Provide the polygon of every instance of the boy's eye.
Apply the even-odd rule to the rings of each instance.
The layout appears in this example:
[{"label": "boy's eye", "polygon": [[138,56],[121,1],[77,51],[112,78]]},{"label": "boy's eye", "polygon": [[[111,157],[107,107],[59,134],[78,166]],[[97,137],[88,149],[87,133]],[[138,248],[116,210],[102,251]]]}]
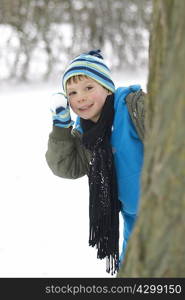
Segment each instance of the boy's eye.
[{"label": "boy's eye", "polygon": [[91,86],[87,86],[87,89],[90,90],[94,87]]},{"label": "boy's eye", "polygon": [[77,93],[74,91],[73,91],[69,93],[68,96],[71,96]]}]

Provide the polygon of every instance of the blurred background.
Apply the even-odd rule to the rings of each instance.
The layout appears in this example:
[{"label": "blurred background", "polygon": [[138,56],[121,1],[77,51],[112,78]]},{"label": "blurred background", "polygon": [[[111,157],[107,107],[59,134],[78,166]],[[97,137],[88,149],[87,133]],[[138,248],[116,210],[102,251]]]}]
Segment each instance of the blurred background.
[{"label": "blurred background", "polygon": [[148,47],[149,31],[151,15],[151,0],[109,0],[103,1],[95,0],[91,1],[79,0],[0,0],[0,34],[1,38],[0,45],[0,79],[7,79],[7,78],[24,80],[49,79],[64,70],[66,63],[75,56],[90,49],[95,49],[100,48],[113,71],[124,69],[137,69],[142,67],[146,67],[148,60]]},{"label": "blurred background", "polygon": [[[88,247],[88,233],[89,229],[88,210],[88,181],[86,176],[76,180],[67,180],[54,176],[46,163],[45,154],[47,147],[48,135],[52,128],[52,120],[50,110],[50,98],[51,94],[61,88],[61,77],[64,69],[72,58],[82,52],[100,48],[106,63],[112,69],[115,86],[126,86],[132,84],[141,84],[142,88],[146,91],[148,60],[148,52],[151,12],[152,8],[150,0],[7,0],[0,0],[0,102],[1,106],[0,129],[1,138],[0,157],[0,178],[1,182],[0,201],[0,277],[111,277],[105,270],[105,260],[101,261],[96,259],[96,250]],[[119,242],[122,247],[122,235]],[[74,121],[76,116],[71,111]]]}]

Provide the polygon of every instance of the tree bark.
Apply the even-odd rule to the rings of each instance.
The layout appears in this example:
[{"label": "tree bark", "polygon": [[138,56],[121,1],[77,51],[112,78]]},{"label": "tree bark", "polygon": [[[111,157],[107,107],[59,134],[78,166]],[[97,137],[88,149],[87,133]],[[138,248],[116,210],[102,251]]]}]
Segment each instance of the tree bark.
[{"label": "tree bark", "polygon": [[150,40],[149,63],[148,97],[146,100],[146,123],[147,133],[145,143],[145,159],[142,177],[142,194],[140,206],[139,217],[128,245],[126,256],[119,273],[117,277],[185,277],[185,246],[184,242],[185,224],[185,128],[184,124],[185,118],[185,42],[184,34],[185,30],[185,20],[184,16],[185,6],[185,1],[173,0],[153,0],[153,19]]}]

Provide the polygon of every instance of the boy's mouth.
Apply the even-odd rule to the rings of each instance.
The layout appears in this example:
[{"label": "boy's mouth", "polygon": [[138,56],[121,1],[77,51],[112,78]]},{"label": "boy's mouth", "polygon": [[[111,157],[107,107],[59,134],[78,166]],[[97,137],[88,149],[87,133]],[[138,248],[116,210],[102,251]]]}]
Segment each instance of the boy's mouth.
[{"label": "boy's mouth", "polygon": [[94,105],[92,104],[90,105],[86,105],[78,109],[81,111],[85,111],[92,107]]}]

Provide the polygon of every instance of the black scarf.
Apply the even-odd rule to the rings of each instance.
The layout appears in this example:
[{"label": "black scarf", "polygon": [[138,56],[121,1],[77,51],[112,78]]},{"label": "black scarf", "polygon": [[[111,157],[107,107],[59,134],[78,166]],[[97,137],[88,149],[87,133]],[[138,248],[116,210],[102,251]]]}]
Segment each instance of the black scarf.
[{"label": "black scarf", "polygon": [[93,247],[96,245],[97,249],[97,258],[102,259],[106,257],[106,272],[111,272],[112,276],[119,268],[119,219],[120,203],[118,199],[117,184],[114,162],[114,159],[110,142],[110,138],[114,116],[114,94],[107,96],[107,97],[99,119],[96,123],[90,120],[80,119],[81,124],[83,131],[82,142],[85,147],[92,152],[92,157],[90,162],[88,178],[89,178],[89,191],[90,195],[89,212],[90,222],[89,245]]}]

